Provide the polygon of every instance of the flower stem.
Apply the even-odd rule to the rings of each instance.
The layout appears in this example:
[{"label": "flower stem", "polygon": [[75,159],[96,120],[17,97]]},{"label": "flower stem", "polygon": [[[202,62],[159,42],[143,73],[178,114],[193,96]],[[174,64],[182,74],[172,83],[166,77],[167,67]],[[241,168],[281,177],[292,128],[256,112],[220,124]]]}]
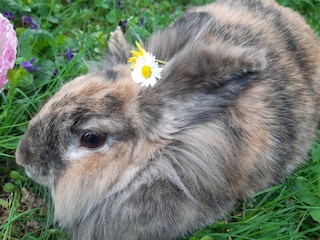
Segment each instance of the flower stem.
[{"label": "flower stem", "polygon": [[165,65],[167,62],[156,59],[155,60],[155,61],[161,64]]}]

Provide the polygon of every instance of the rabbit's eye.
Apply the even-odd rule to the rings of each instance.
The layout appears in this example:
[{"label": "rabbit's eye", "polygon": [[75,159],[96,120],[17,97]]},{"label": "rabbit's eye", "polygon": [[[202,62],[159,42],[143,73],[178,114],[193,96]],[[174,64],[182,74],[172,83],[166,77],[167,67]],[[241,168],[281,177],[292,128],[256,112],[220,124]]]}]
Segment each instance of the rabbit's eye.
[{"label": "rabbit's eye", "polygon": [[82,145],[88,148],[97,148],[104,144],[106,140],[106,135],[104,135],[98,134],[94,132],[85,132],[81,137],[80,141]]}]

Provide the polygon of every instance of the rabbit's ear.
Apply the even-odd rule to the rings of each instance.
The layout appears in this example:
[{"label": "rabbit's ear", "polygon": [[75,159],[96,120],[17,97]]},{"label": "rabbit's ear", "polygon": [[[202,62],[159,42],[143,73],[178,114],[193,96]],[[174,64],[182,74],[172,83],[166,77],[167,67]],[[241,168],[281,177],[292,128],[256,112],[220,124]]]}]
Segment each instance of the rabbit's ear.
[{"label": "rabbit's ear", "polygon": [[235,86],[231,89],[236,92],[242,90],[244,85],[245,86],[253,80],[266,66],[265,51],[252,48],[246,48],[235,46],[227,46],[222,44],[218,44],[211,46],[193,44],[192,46],[187,46],[169,62],[167,67],[163,71],[163,76],[160,82],[161,87],[165,87],[170,91],[176,91],[175,94],[186,94],[196,92],[200,92],[213,93],[217,91],[222,91],[218,89],[230,85]]},{"label": "rabbit's ear", "polygon": [[171,111],[171,113],[176,115],[175,120],[184,126],[208,121],[234,103],[241,92],[245,90],[257,77],[266,66],[265,52],[262,50],[232,46],[219,45],[209,46],[195,44],[191,46],[187,46],[166,64],[162,72],[162,77],[157,84],[143,91],[142,105],[146,107],[150,104],[153,106],[147,110],[153,115],[158,117],[159,113],[165,111]]},{"label": "rabbit's ear", "polygon": [[109,63],[116,64],[123,64],[127,63],[128,59],[130,56],[130,51],[132,48],[130,44],[128,44],[122,31],[120,27],[117,27],[115,31],[111,33],[110,38],[108,42],[108,48],[109,50],[107,55],[106,58]]}]

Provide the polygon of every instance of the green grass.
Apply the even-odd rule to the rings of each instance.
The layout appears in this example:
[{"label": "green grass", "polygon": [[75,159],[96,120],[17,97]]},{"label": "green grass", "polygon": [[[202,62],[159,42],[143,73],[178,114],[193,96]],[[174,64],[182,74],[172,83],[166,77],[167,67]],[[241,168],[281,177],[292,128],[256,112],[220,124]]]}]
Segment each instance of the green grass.
[{"label": "green grass", "polygon": [[[47,190],[26,177],[23,170],[14,163],[14,153],[18,143],[26,128],[28,122],[44,102],[65,82],[87,71],[86,62],[98,61],[103,58],[110,32],[118,26],[119,21],[128,20],[126,28],[127,38],[132,41],[138,36],[143,39],[147,38],[154,30],[164,28],[181,15],[188,7],[203,4],[211,0],[170,0],[164,1],[156,0],[122,1],[121,7],[117,9],[117,0],[74,1],[60,0],[1,0],[0,5],[0,12],[8,11],[13,12],[15,17],[13,22],[19,38],[19,46],[15,69],[11,72],[10,81],[4,92],[0,94],[0,239],[69,239],[68,235],[52,223],[52,205]],[[315,142],[310,154],[310,161],[299,169],[283,184],[262,191],[247,201],[236,206],[226,217],[201,232],[197,232],[187,238],[197,240],[202,238],[213,239],[320,239],[320,142]],[[320,34],[320,0],[280,0],[281,3],[301,12],[316,31]],[[42,69],[30,73],[24,70],[21,63],[29,60],[35,58],[34,66]],[[23,15],[31,16],[33,21],[40,25],[36,31],[22,24]],[[71,49],[74,56],[70,61],[65,55],[67,48]],[[140,17],[145,19],[144,25],[139,26]]]}]

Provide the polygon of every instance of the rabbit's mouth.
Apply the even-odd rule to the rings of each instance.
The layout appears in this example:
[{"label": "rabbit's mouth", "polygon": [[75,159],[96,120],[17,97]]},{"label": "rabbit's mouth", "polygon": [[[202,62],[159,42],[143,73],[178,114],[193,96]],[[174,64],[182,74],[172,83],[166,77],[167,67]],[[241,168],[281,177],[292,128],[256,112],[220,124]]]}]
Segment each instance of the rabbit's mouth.
[{"label": "rabbit's mouth", "polygon": [[50,182],[50,178],[42,176],[41,177],[41,173],[37,170],[36,170],[29,166],[27,166],[25,167],[25,171],[27,175],[27,176],[39,184],[40,184],[44,186],[50,188],[52,187],[52,183]]},{"label": "rabbit's mouth", "polygon": [[34,175],[30,169],[29,167],[25,167],[25,171],[28,177],[34,180],[36,180]]}]

